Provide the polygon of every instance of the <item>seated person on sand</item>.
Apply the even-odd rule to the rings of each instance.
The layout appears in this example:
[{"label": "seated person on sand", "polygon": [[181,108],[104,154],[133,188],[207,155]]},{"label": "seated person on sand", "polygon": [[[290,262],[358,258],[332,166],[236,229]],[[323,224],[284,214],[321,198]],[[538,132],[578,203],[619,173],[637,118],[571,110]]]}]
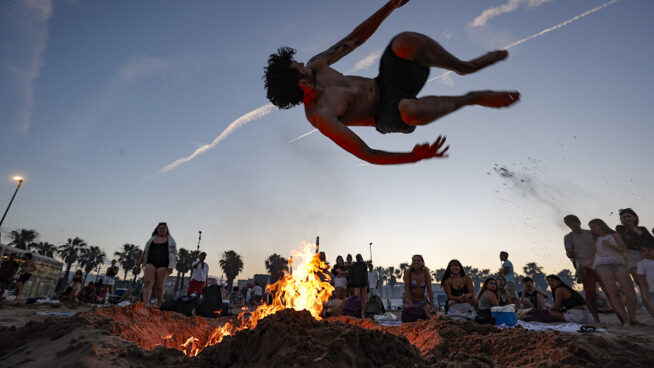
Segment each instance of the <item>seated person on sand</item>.
[{"label": "seated person on sand", "polygon": [[478,312],[478,317],[477,321],[481,320],[485,323],[490,323],[492,315],[491,308],[499,305],[498,298],[497,282],[495,278],[491,277],[485,279],[481,289],[477,296],[479,309]]},{"label": "seated person on sand", "polygon": [[239,290],[239,286],[234,286],[232,291],[229,295],[229,309],[241,309],[246,308],[246,305],[245,300],[242,294]]},{"label": "seated person on sand", "polygon": [[93,303],[97,302],[95,285],[93,282],[89,282],[86,286],[83,287],[77,296],[77,299],[82,302],[87,303]]},{"label": "seated person on sand", "polygon": [[524,286],[520,295],[520,301],[523,309],[529,308],[536,309],[544,309],[548,306],[545,299],[549,297],[547,293],[536,288],[533,280],[529,277],[524,277],[522,281]]},{"label": "seated person on sand", "polygon": [[643,304],[646,308],[653,319],[654,317],[654,248],[645,244],[640,244],[640,251],[643,257],[643,258],[637,265],[637,277],[639,281],[641,297]]},{"label": "seated person on sand", "polygon": [[81,290],[82,280],[83,282],[82,270],[77,270],[64,292],[59,296],[59,300],[63,302],[73,302],[77,301],[77,295]]},{"label": "seated person on sand", "polygon": [[311,58],[306,64],[295,61],[293,57],[296,51],[288,47],[279,48],[277,54],[270,55],[264,77],[267,96],[271,103],[284,110],[303,103],[307,120],[324,135],[349,153],[372,164],[398,164],[415,162],[425,159],[446,157],[445,138],[439,136],[433,144],[417,144],[410,152],[389,152],[371,148],[351,130],[351,126],[365,126],[374,127],[382,134],[393,132],[410,133],[418,126],[426,125],[465,106],[476,105],[495,108],[508,107],[520,99],[519,92],[474,91],[460,96],[417,96],[427,81],[430,67],[439,67],[464,75],[472,73],[502,60],[509,56],[506,50],[494,51],[469,61],[463,61],[451,54],[434,40],[422,34],[404,31],[393,38],[381,57],[379,75],[374,79],[342,74],[330,66],[364,43],[394,10],[406,4],[409,0],[391,0],[357,27],[348,35],[327,50]]},{"label": "seated person on sand", "polygon": [[[411,266],[405,271],[404,282],[406,295],[405,306],[410,307],[420,307],[424,309],[427,316],[431,316],[431,313],[436,313],[433,303],[433,293],[431,285],[431,276],[428,268],[425,267],[423,257],[420,255],[413,255]],[[425,290],[428,295],[428,300],[425,296]]]},{"label": "seated person on sand", "polygon": [[474,286],[471,278],[465,274],[463,267],[459,261],[453,258],[448,264],[442,279],[441,284],[447,298],[445,306],[445,312],[447,313],[450,306],[461,303],[467,303],[478,309],[477,299],[474,296]]},{"label": "seated person on sand", "polygon": [[335,289],[334,294],[334,298],[339,299],[345,299],[347,292],[347,277],[349,274],[348,268],[345,264],[342,256],[338,255],[336,259],[336,264],[332,267],[332,272],[334,276],[334,285]]},{"label": "seated person on sand", "polygon": [[498,298],[499,306],[503,306],[513,304],[519,309],[519,303],[517,298],[508,291],[505,287],[507,283],[505,277],[502,275],[497,275],[496,280],[498,291]]},{"label": "seated person on sand", "polygon": [[593,324],[594,320],[586,305],[584,298],[576,291],[566,284],[556,275],[548,275],[546,279],[551,289],[554,300],[554,305],[549,308],[549,313],[554,320],[583,324]]}]

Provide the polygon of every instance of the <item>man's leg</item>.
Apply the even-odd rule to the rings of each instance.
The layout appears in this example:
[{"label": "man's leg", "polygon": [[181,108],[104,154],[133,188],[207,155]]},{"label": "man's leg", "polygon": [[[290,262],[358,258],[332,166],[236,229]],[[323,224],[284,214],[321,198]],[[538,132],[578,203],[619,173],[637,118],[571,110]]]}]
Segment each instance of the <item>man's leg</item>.
[{"label": "man's leg", "polygon": [[596,323],[600,323],[598,312],[597,303],[597,295],[596,284],[599,280],[598,275],[592,269],[586,268],[585,276],[583,282],[583,288],[586,299],[586,303],[589,308],[595,322]]},{"label": "man's leg", "polygon": [[430,67],[437,67],[453,71],[462,75],[473,73],[481,69],[504,59],[508,56],[507,50],[497,50],[486,54],[480,57],[467,61],[463,61],[457,58],[444,49],[440,44],[425,35],[413,32],[403,32],[394,37],[391,44],[392,49],[395,55],[403,59],[417,61],[419,64]]},{"label": "man's leg", "polygon": [[398,107],[402,120],[408,125],[414,126],[425,125],[448,114],[468,105],[477,105],[497,108],[510,106],[519,100],[520,96],[519,92],[495,91],[473,91],[461,96],[428,96],[417,99],[403,99],[398,103]]}]

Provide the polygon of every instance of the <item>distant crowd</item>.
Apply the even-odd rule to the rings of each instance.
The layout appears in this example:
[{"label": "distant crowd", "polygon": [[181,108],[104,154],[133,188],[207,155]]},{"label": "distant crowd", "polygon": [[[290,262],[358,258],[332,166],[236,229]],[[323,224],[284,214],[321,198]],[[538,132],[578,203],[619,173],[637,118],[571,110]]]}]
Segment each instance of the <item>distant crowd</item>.
[{"label": "distant crowd", "polygon": [[[640,226],[638,216],[634,210],[627,208],[619,210],[620,223],[612,230],[602,219],[594,219],[588,222],[589,229],[582,228],[580,219],[574,215],[567,215],[562,219],[571,231],[564,236],[564,248],[575,269],[577,282],[583,284],[583,295],[556,275],[545,276],[551,292],[553,303],[546,302],[550,295],[537,288],[531,277],[523,277],[521,293],[516,293],[516,278],[508,252],[502,251],[499,255],[502,265],[496,276],[485,279],[476,296],[472,278],[465,273],[464,266],[456,259],[450,260],[441,278],[441,285],[446,297],[444,308],[446,314],[459,315],[472,314],[479,323],[491,323],[493,319],[491,308],[501,306],[514,305],[516,311],[527,311],[523,319],[539,321],[565,321],[585,324],[600,323],[598,312],[598,285],[606,295],[609,306],[625,326],[641,323],[636,318],[636,285],[640,291],[642,303],[654,319],[654,238],[647,228]],[[320,252],[319,257],[323,265],[323,279],[331,284],[334,290],[325,312],[334,315],[344,314],[359,317],[384,313],[384,307],[379,294],[380,276],[371,262],[366,262],[360,254],[336,257],[334,265],[329,267],[324,252]],[[143,270],[142,302],[146,306],[150,304],[154,287],[157,308],[163,304],[165,280],[175,268],[177,258],[175,241],[170,234],[166,223],[159,223],[148,240],[133,272],[136,276]],[[437,312],[432,287],[432,276],[421,255],[414,255],[403,276],[404,286],[402,319],[407,320],[426,318]],[[83,272],[78,269],[59,298],[63,301],[105,302],[112,293],[119,267],[113,259],[103,279],[84,285]],[[252,283],[242,290],[235,286],[230,290],[223,286],[216,286],[215,291],[224,309],[255,307],[272,299],[263,285]],[[25,253],[21,260],[9,253],[0,266],[0,297],[4,294],[10,279],[19,274],[15,296],[20,297],[22,287],[36,269],[31,253]],[[191,266],[191,278],[186,294],[201,296],[205,287],[209,269],[206,259],[206,253],[202,252]]]}]

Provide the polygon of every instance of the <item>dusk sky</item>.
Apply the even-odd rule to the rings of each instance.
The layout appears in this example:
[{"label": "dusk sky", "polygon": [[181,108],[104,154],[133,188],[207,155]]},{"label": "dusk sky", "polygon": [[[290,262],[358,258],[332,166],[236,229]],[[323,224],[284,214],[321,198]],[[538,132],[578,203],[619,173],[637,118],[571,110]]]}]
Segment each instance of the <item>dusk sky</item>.
[{"label": "dusk sky", "polygon": [[267,105],[262,77],[267,57],[282,45],[297,48],[297,60],[304,61],[333,45],[385,3],[377,0],[290,1],[0,1],[0,207],[3,212],[16,187],[14,174],[26,178],[2,226],[2,242],[7,244],[9,231],[21,228],[38,230],[41,240],[59,245],[75,235],[111,254],[127,242],[143,246],[158,221],[167,222],[179,248],[196,249],[198,230],[203,230],[201,248],[207,252],[212,275],[221,276],[217,261],[224,250],[233,250],[241,255],[246,267],[238,279],[265,272],[264,259],[274,252],[287,256],[304,241],[319,240],[331,264],[339,254],[362,254],[367,260],[371,241],[374,265],[388,266],[410,261],[412,254],[423,254],[428,268],[439,268],[455,257],[465,265],[498,270],[500,250],[507,250],[517,271],[528,262],[536,262],[550,273],[571,266],[563,251],[564,215],[575,212],[585,223],[599,216],[613,227],[618,223],[617,209],[631,206],[649,230],[654,226],[654,158],[652,117],[654,113],[654,41],[654,2],[641,0],[598,1],[592,0],[413,0],[390,15],[368,41],[332,67],[346,74],[376,77],[380,55],[395,33],[416,30],[433,38],[463,60],[528,39],[510,48],[507,60],[464,78],[435,68],[420,95],[459,95],[471,90],[519,90],[523,100],[509,109],[467,107],[411,134],[380,134],[372,128],[353,129],[372,147],[392,151],[410,151],[416,143],[433,142],[440,134],[447,135],[450,157],[397,166],[372,166],[354,157],[317,132],[289,142],[313,130],[300,107],[281,111]]}]

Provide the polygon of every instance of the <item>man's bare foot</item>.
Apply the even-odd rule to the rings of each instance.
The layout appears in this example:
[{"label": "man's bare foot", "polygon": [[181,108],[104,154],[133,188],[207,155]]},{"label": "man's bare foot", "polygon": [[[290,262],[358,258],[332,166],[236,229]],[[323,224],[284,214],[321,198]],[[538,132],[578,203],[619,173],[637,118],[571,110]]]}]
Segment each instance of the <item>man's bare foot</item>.
[{"label": "man's bare foot", "polygon": [[470,92],[471,98],[472,98],[471,103],[472,104],[495,108],[507,107],[519,101],[520,97],[520,93],[516,91],[509,92],[503,91],[478,91],[474,92]]},{"label": "man's bare foot", "polygon": [[504,50],[497,50],[488,53],[472,60],[465,62],[465,67],[461,70],[457,71],[458,74],[463,75],[473,73],[483,68],[505,59],[508,57],[508,51]]}]

